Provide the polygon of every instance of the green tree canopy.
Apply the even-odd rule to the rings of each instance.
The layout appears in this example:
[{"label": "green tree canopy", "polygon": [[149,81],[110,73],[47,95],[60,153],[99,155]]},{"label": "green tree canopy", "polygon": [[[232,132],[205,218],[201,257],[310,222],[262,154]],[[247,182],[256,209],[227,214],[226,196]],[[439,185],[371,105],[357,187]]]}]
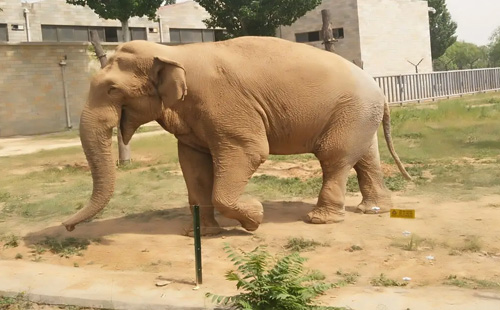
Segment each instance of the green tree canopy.
[{"label": "green tree canopy", "polygon": [[221,28],[225,29],[229,37],[234,37],[250,35],[263,36],[275,36],[277,27],[284,25],[290,25],[305,14],[319,5],[322,0],[194,0],[207,10],[211,17],[203,21],[210,28]]},{"label": "green tree canopy", "polygon": [[444,54],[436,61],[436,70],[450,70],[458,69],[460,70],[465,69],[484,68],[489,66],[488,58],[489,50],[487,46],[478,46],[472,43],[458,41],[448,48]]},{"label": "green tree canopy", "polygon": [[500,25],[493,33],[491,37],[490,38],[489,53],[489,57],[490,65],[493,67],[500,67]]},{"label": "green tree canopy", "polygon": [[432,59],[437,59],[443,55],[449,47],[455,43],[457,38],[456,34],[457,24],[452,19],[447,7],[445,0],[428,0],[428,5],[436,10],[434,13],[429,11],[430,31],[431,41]]},{"label": "green tree canopy", "polygon": [[105,19],[114,19],[124,22],[128,21],[131,17],[141,17],[146,16],[151,19],[155,19],[157,10],[163,3],[170,4],[175,3],[175,0],[98,0],[66,0],[67,3],[82,6],[87,6],[93,10],[96,14]]}]

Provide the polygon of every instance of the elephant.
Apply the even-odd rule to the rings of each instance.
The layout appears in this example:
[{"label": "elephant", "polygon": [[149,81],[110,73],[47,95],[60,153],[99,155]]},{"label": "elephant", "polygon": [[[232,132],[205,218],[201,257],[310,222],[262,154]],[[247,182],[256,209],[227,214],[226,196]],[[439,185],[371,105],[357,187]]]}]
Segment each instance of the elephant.
[{"label": "elephant", "polygon": [[263,205],[255,199],[243,199],[242,195],[249,179],[270,154],[278,155],[313,153],[322,165],[323,181],[317,203],[306,216],[308,222],[318,224],[343,222],[345,215],[344,202],[348,175],[353,166],[357,173],[363,198],[357,209],[358,213],[374,213],[372,207],[377,206],[378,213],[388,212],[392,205],[390,193],[384,184],[378,149],[377,130],[382,122],[386,143],[400,171],[406,179],[411,179],[394,149],[391,137],[389,106],[383,93],[372,77],[360,68],[340,56],[305,44],[288,41],[280,38],[247,36],[221,41],[172,46],[140,40],[127,42],[118,46],[106,66],[92,77],[86,103],[81,114],[80,127],[81,143],[92,174],[93,188],[90,199],[85,207],[62,223],[68,231],[74,230],[76,225],[93,217],[109,203],[114,191],[116,172],[111,153],[112,129],[119,126],[124,141],[127,145],[138,127],[153,120],[177,138],[179,162],[187,188],[189,205],[200,205],[202,234],[218,234],[221,230],[214,214],[216,209],[223,217],[236,219],[246,231],[256,231],[263,219]]}]

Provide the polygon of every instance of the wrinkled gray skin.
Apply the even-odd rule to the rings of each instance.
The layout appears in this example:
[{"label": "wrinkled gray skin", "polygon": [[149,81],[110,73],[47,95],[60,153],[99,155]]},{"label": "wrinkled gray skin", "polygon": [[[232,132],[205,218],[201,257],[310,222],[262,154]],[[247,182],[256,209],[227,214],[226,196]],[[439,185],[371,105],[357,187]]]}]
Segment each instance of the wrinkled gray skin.
[{"label": "wrinkled gray skin", "polygon": [[93,192],[88,205],[63,223],[70,232],[77,224],[94,216],[107,205],[114,191],[115,179],[115,168],[111,154],[112,128],[119,124],[125,143],[129,142],[133,134],[140,125],[155,120],[177,137],[179,159],[187,187],[190,205],[201,204],[202,230],[204,234],[216,234],[221,230],[214,216],[214,207],[224,216],[238,220],[245,229],[252,231],[257,229],[263,218],[262,204],[254,199],[245,200],[240,197],[249,179],[270,154],[289,154],[314,153],[319,160],[323,171],[323,184],[316,207],[307,215],[311,223],[330,223],[342,221],[344,217],[344,198],[348,173],[353,166],[357,172],[363,199],[358,208],[359,212],[370,213],[373,206],[381,207],[380,212],[387,212],[391,206],[390,195],[383,182],[378,149],[376,131],[382,121],[387,144],[401,172],[409,178],[394,150],[390,136],[390,115],[383,93],[370,76],[348,61],[334,54],[306,45],[268,37],[243,37],[221,42],[192,44],[181,46],[166,46],[144,41],[132,41],[119,46],[107,65],[92,79],[88,99],[81,116],[80,130],[81,140],[93,177]]}]

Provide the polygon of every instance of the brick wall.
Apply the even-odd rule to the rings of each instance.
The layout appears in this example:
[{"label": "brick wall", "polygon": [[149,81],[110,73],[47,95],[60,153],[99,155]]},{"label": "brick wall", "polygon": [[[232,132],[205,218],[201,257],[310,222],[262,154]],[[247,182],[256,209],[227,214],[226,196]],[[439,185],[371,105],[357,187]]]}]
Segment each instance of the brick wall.
[{"label": "brick wall", "polygon": [[[87,96],[90,78],[100,67],[98,62],[88,50],[89,44],[79,43],[27,43],[23,44],[0,44],[0,107],[0,137],[46,133],[61,131],[66,128],[66,116],[60,60],[66,57],[65,73],[71,121],[74,128],[78,128],[80,115]],[[104,49],[114,49],[116,45],[106,44]]]}]

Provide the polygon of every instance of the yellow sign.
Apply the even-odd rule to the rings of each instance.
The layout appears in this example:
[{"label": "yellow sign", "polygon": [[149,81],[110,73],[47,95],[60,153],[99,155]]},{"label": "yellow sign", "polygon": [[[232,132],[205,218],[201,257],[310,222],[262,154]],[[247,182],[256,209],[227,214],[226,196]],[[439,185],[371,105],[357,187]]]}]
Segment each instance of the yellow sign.
[{"label": "yellow sign", "polygon": [[414,219],[415,217],[415,210],[409,209],[391,209],[390,212],[390,217],[393,218],[403,218]]}]

